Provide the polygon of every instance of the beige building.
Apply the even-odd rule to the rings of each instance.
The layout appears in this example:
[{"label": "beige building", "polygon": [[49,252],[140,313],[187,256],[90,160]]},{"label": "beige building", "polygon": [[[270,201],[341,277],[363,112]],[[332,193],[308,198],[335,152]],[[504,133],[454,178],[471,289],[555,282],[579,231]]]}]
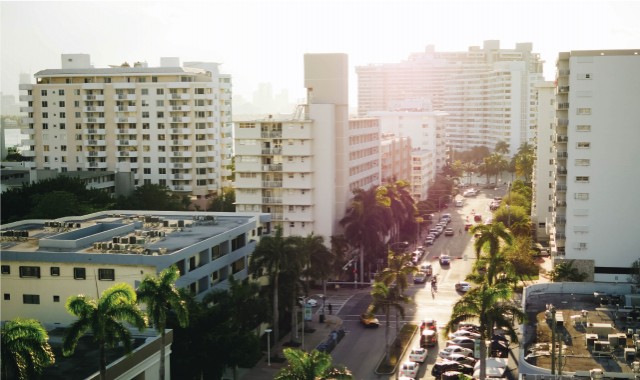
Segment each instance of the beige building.
[{"label": "beige building", "polygon": [[282,225],[284,234],[305,236],[311,233],[325,237],[325,242],[338,231],[338,221],[344,216],[354,189],[380,185],[379,123],[377,119],[371,118],[348,119],[348,75],[347,56],[343,54],[306,54],[304,58],[305,66],[305,79],[304,84],[307,89],[307,104],[298,106],[296,114],[282,118],[270,117],[235,123],[236,210],[240,212],[256,212],[269,213],[274,224]]},{"label": "beige building", "polygon": [[0,283],[3,295],[0,320],[5,321],[20,317],[37,319],[47,327],[66,326],[75,318],[64,309],[65,300],[72,295],[84,294],[97,299],[103,291],[116,283],[125,282],[136,288],[146,275],[155,275],[171,265],[176,265],[181,273],[176,286],[188,289],[199,299],[212,289],[227,290],[228,278],[232,274],[238,281],[248,277],[248,260],[261,236],[270,232],[269,215],[253,213],[169,212],[129,211],[108,211],[76,217],[67,217],[54,220],[29,220],[2,225],[2,250],[0,254],[1,272]]},{"label": "beige building", "polygon": [[23,154],[31,159],[30,167],[34,169],[49,169],[61,172],[90,170],[94,171],[133,172],[136,185],[149,184],[167,185],[171,191],[203,197],[219,191],[228,173],[224,168],[231,163],[231,77],[218,72],[217,64],[192,62],[180,67],[178,58],[163,58],[160,67],[151,68],[145,63],[124,64],[107,68],[93,68],[87,54],[62,54],[62,69],[46,69],[35,74],[36,84],[20,84],[20,101],[27,105],[21,109],[28,114],[25,121],[29,138],[22,143],[30,147]]}]

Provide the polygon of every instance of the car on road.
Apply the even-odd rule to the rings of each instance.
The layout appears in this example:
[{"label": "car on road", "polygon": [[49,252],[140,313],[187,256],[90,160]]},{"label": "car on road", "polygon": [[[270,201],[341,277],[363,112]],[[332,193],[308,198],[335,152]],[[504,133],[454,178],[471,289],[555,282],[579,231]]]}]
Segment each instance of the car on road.
[{"label": "car on road", "polygon": [[375,328],[379,327],[379,320],[372,314],[366,313],[362,313],[360,316],[360,322],[365,326],[363,327],[371,328]]},{"label": "car on road", "polygon": [[420,271],[424,272],[426,276],[431,276],[433,273],[433,268],[432,264],[428,263],[422,263],[420,267]]},{"label": "car on road", "polygon": [[[306,300],[306,305],[313,307],[319,306],[318,305],[318,301],[314,299],[310,298]],[[305,302],[304,297],[298,297],[298,303],[301,305],[305,304]]]},{"label": "car on road", "polygon": [[416,284],[421,284],[426,282],[427,277],[425,273],[423,272],[418,272],[413,275],[413,282]]},{"label": "car on road", "polygon": [[406,376],[412,378],[417,378],[419,370],[420,364],[416,362],[407,361],[407,362],[402,363],[400,367],[400,376]]},{"label": "car on road", "polygon": [[467,356],[471,356],[473,354],[473,350],[471,349],[459,346],[451,345],[453,346],[448,346],[443,349],[439,351],[438,356],[444,359],[449,359],[450,355],[455,354],[462,354]]},{"label": "car on road", "polygon": [[435,229],[438,236],[444,232],[444,227],[440,226],[437,226],[433,228]]},{"label": "car on road", "polygon": [[468,282],[462,281],[455,283],[455,289],[456,291],[465,293],[469,291],[471,289],[471,285]]},{"label": "car on road", "polygon": [[462,200],[459,200],[455,201],[455,206],[458,207],[463,207],[464,205],[464,201]]},{"label": "car on road", "polygon": [[425,242],[425,244],[429,246],[434,244],[435,243],[435,239],[432,237],[427,237],[424,242]]},{"label": "car on road", "polygon": [[417,347],[412,349],[409,355],[409,359],[414,362],[417,362],[422,363],[426,360],[428,352],[426,348],[421,347]]},{"label": "car on road", "polygon": [[448,335],[448,338],[451,339],[458,337],[468,337],[474,339],[479,339],[481,335],[479,333],[472,331],[464,329],[460,329],[454,332],[453,332]]},{"label": "car on road", "polygon": [[440,256],[439,261],[441,266],[446,266],[450,265],[451,259],[452,258],[448,255],[443,255],[445,254],[441,255]]},{"label": "car on road", "polygon": [[454,230],[451,228],[446,228],[444,232],[445,236],[453,236],[454,234]]},{"label": "car on road", "polygon": [[[433,364],[431,371],[431,375],[438,379],[439,379],[442,374],[449,371],[458,371],[462,372],[463,365],[457,362],[448,360],[442,360]],[[473,367],[471,367],[471,374],[473,374]]]}]

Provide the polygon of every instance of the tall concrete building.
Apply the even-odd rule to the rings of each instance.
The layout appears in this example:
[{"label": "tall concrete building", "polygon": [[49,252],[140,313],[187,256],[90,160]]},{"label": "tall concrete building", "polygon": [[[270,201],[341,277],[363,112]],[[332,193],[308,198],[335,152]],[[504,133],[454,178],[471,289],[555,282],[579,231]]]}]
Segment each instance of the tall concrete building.
[{"label": "tall concrete building", "polygon": [[31,148],[23,154],[31,159],[30,168],[57,170],[61,172],[89,170],[98,171],[133,172],[137,185],[148,184],[167,185],[171,191],[197,196],[203,200],[206,195],[218,192],[227,173],[224,168],[231,163],[231,77],[218,73],[217,64],[195,62],[181,68],[178,58],[162,58],[160,67],[150,68],[145,62],[127,63],[107,68],[93,68],[88,54],[62,54],[61,69],[46,69],[35,74],[36,84],[20,84],[20,100],[28,105],[22,109],[28,113],[25,122],[28,126],[29,139],[22,142]]},{"label": "tall concrete building", "polygon": [[379,124],[377,119],[363,118],[348,120],[348,60],[346,54],[305,54],[304,59],[304,85],[307,90],[307,103],[299,106],[295,114],[284,119],[271,117],[235,123],[236,181],[236,210],[244,212],[259,212],[270,213],[273,224],[282,226],[285,235],[306,235],[312,232],[327,239],[336,234],[339,227],[338,222],[344,215],[354,189],[380,184]]},{"label": "tall concrete building", "polygon": [[552,166],[556,177],[553,182],[555,206],[550,241],[552,252],[559,257],[576,260],[576,264],[583,272],[592,269],[596,281],[626,282],[632,262],[639,258],[640,236],[637,232],[636,218],[640,213],[640,202],[634,201],[634,192],[640,185],[640,169],[636,144],[640,139],[640,56],[640,50],[573,51],[560,53],[557,60],[556,114],[554,145],[555,160]]},{"label": "tall concrete building", "polygon": [[532,105],[536,82],[543,80],[542,71],[543,63],[537,53],[532,53],[532,43],[518,43],[514,49],[501,49],[499,41],[484,41],[483,47],[471,46],[467,52],[436,52],[433,46],[428,46],[424,52],[411,54],[408,60],[400,63],[380,64],[356,67],[358,78],[358,113],[363,115],[373,111],[391,111],[398,102],[412,101],[417,104],[430,104],[433,110],[444,111],[448,114],[446,126],[448,145],[455,151],[467,150],[476,146],[484,146],[493,150],[498,141],[506,141],[510,147],[510,155],[514,154],[523,142],[532,142],[536,120]]}]

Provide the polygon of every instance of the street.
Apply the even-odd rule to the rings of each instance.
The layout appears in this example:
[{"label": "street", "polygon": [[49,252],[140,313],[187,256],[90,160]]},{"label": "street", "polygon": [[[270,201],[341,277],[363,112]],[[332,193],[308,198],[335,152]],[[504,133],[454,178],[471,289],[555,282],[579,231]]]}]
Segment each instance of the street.
[{"label": "street", "polygon": [[[464,198],[460,195],[456,198],[465,200],[463,207],[450,207],[441,213],[451,213],[452,220],[449,225],[456,233],[452,236],[439,236],[431,247],[424,247],[427,251],[422,260],[431,263],[438,280],[437,292],[432,295],[429,282],[422,284],[411,284],[405,293],[413,299],[413,303],[405,306],[405,318],[400,321],[418,324],[424,319],[436,319],[439,328],[444,327],[450,317],[452,306],[462,295],[455,290],[455,283],[463,280],[470,271],[475,259],[473,244],[474,238],[463,228],[468,219],[473,222],[473,214],[480,214],[484,220],[491,216],[489,205],[494,196],[505,196],[506,187],[496,189],[484,189],[475,197]],[[366,329],[359,322],[359,314],[363,312],[372,300],[367,291],[357,291],[339,307],[338,315],[343,321],[343,327],[348,334],[332,353],[334,364],[343,364],[352,371],[355,379],[395,379],[397,375],[375,375],[374,371],[384,354],[385,344],[385,325],[387,321],[384,315],[375,314],[382,324],[376,329]],[[432,379],[430,371],[437,358],[437,351],[445,345],[445,340],[439,332],[439,344],[429,349],[429,353],[425,364],[421,365],[418,378],[423,379]],[[390,318],[389,345],[396,336],[396,318],[393,314]],[[441,267],[437,258],[442,254],[449,254],[452,259],[450,266]],[[419,337],[417,333],[411,347],[418,347]],[[407,351],[403,360],[409,360]],[[410,250],[415,249],[415,245],[411,244]],[[422,237],[426,236],[425,230]]]}]

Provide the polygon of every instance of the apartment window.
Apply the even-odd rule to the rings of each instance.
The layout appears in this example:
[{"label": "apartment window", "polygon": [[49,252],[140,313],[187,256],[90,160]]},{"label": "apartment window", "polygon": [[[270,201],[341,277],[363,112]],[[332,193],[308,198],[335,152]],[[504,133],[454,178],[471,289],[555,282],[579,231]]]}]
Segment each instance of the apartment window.
[{"label": "apartment window", "polygon": [[576,182],[581,183],[588,183],[589,181],[589,176],[576,176]]},{"label": "apartment window", "polygon": [[295,222],[290,222],[290,228],[294,228],[295,226]]},{"label": "apartment window", "polygon": [[47,96],[47,90],[41,90],[41,96]]},{"label": "apartment window", "polygon": [[115,270],[113,269],[98,269],[98,274],[99,280],[108,281],[114,281],[115,279]]},{"label": "apartment window", "polygon": [[43,151],[47,152],[51,150],[50,149],[49,145],[43,145]]},{"label": "apartment window", "polygon": [[21,278],[40,278],[40,267],[36,266],[20,266],[19,269],[19,274]]},{"label": "apartment window", "polygon": [[589,166],[590,164],[590,159],[576,159],[575,161],[575,165],[578,166]]},{"label": "apartment window", "polygon": [[42,107],[48,107],[48,102],[46,101],[42,101],[41,104]]},{"label": "apartment window", "polygon": [[158,157],[158,163],[165,163],[166,161],[166,157]]},{"label": "apartment window", "polygon": [[60,118],[66,118],[66,113],[64,112],[60,112]]},{"label": "apartment window", "polygon": [[[66,94],[65,93],[64,89],[60,89],[58,92],[58,94],[62,96]],[[62,104],[61,104],[62,106],[64,105]],[[65,102],[60,102],[63,103]]]},{"label": "apartment window", "polygon": [[158,81],[158,77],[156,76],[152,76],[152,78],[151,78],[154,83]]},{"label": "apartment window", "polygon": [[579,250],[586,250],[587,248],[587,243],[585,242],[576,242],[575,247]]},{"label": "apartment window", "polygon": [[60,123],[60,129],[66,129],[66,123]]},{"label": "apartment window", "polygon": [[75,118],[80,118],[81,117],[81,113],[79,112],[75,112]]},{"label": "apartment window", "polygon": [[80,89],[76,89],[75,91],[75,95],[78,96],[81,94]]},{"label": "apartment window", "polygon": [[76,108],[80,107],[80,102],[78,101],[74,101],[74,107]]},{"label": "apartment window", "polygon": [[105,77],[104,79],[104,83],[110,83],[112,82],[112,78],[108,77]]},{"label": "apartment window", "polygon": [[8,293],[4,293],[4,299],[5,301],[9,301],[10,299],[10,294]]},{"label": "apartment window", "polygon": [[10,274],[10,265],[1,265],[1,274]]},{"label": "apartment window", "polygon": [[58,267],[50,267],[50,275],[53,276],[60,276],[60,268]]},{"label": "apartment window", "polygon": [[55,303],[59,303],[60,301],[60,296],[58,295],[54,295],[53,298],[53,302]]},{"label": "apartment window", "polygon": [[574,196],[575,199],[580,200],[588,200],[589,198],[589,193],[575,193]]},{"label": "apartment window", "polygon": [[48,112],[43,112],[42,114],[42,118],[48,118]]},{"label": "apartment window", "polygon": [[142,112],[142,118],[149,118],[149,112]]},{"label": "apartment window", "polygon": [[43,123],[42,125],[42,129],[48,129],[48,123]]},{"label": "apartment window", "polygon": [[576,131],[581,132],[590,132],[591,130],[591,125],[576,125]]},{"label": "apartment window", "polygon": [[157,114],[157,118],[164,118],[164,112],[160,111],[158,111]]},{"label": "apartment window", "polygon": [[25,294],[23,294],[23,303],[26,304],[40,304],[40,302],[39,295]]},{"label": "apartment window", "polygon": [[576,113],[578,115],[591,115],[591,108],[577,108]]},{"label": "apartment window", "polygon": [[156,91],[157,95],[163,95],[164,93],[164,89],[160,88],[159,87]]},{"label": "apartment window", "polygon": [[144,88],[141,90],[141,94],[144,95],[148,95],[148,89]]},{"label": "apartment window", "polygon": [[60,101],[59,104],[60,107],[65,107],[65,101]]},{"label": "apartment window", "polygon": [[590,142],[577,142],[576,147],[576,148],[581,149],[586,149],[590,148]]},{"label": "apartment window", "polygon": [[82,279],[82,280],[86,279],[86,270],[87,269],[83,268],[74,267],[73,271],[74,275],[74,279]]},{"label": "apartment window", "polygon": [[158,123],[157,126],[158,129],[165,129],[165,127],[164,123]]},{"label": "apartment window", "polygon": [[151,163],[151,158],[149,157],[143,157],[143,163],[147,163],[145,164]]},{"label": "apartment window", "polygon": [[591,80],[592,78],[592,74],[590,73],[578,73],[577,75],[577,79],[580,80]]},{"label": "apartment window", "polygon": [[144,168],[143,171],[144,174],[150,175],[151,173],[151,169],[149,168]]}]

